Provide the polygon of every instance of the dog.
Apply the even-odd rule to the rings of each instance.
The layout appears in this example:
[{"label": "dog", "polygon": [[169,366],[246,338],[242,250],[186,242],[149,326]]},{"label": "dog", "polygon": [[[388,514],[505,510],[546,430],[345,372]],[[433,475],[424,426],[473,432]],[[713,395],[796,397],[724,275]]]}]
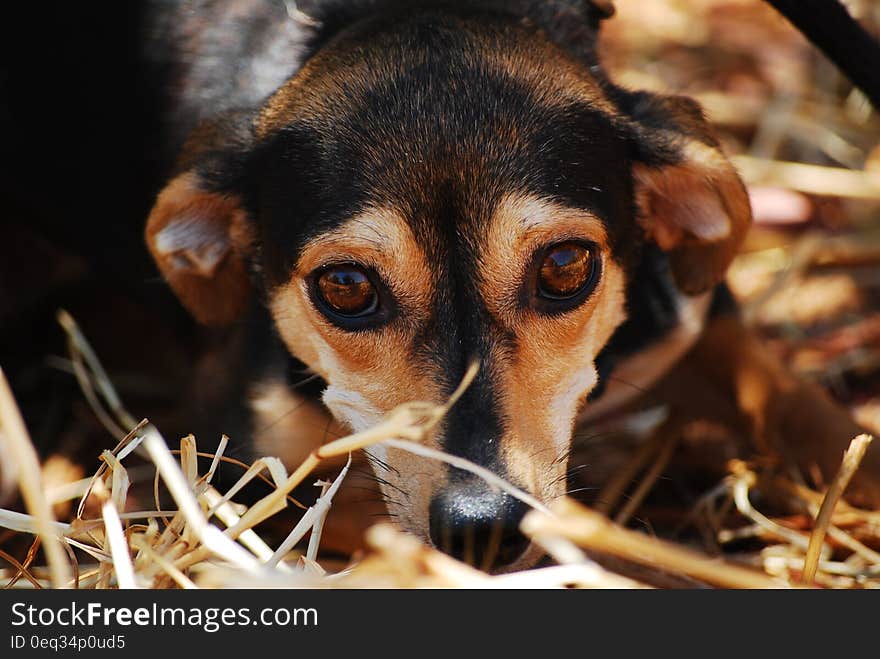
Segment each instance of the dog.
[{"label": "dog", "polygon": [[[626,405],[639,390],[655,387],[681,364],[691,364],[731,402],[731,418],[759,440],[760,447],[834,474],[844,446],[860,429],[820,391],[785,374],[738,322],[722,280],[752,222],[748,194],[697,104],[692,99],[624,89],[607,76],[595,54],[600,23],[614,12],[610,3],[569,0],[388,0],[294,3],[239,0],[162,5],[150,32],[177,83],[170,98],[168,126],[184,141],[176,167],[149,214],[144,237],[162,275],[194,319],[224,335],[224,357],[211,363],[209,380],[224,381],[215,420],[253,455],[275,455],[294,466],[333,432],[363,431],[408,400],[444,402],[476,361],[479,373],[427,443],[488,468],[545,503],[565,493],[566,460],[574,428]],[[517,530],[526,506],[467,473],[379,445],[366,450],[377,469],[389,512],[402,529],[459,558],[503,571],[534,565],[541,553]],[[665,387],[670,398],[694,404],[693,390]],[[874,449],[866,460],[868,474],[880,473]],[[870,497],[877,495],[871,478],[860,484]]]}]

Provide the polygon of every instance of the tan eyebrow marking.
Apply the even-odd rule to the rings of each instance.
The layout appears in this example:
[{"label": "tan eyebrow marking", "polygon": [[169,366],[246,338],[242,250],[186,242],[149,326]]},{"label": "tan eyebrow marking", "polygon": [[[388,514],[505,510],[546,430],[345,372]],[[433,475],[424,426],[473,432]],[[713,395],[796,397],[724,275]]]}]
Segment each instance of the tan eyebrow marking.
[{"label": "tan eyebrow marking", "polygon": [[305,245],[296,266],[296,275],[304,276],[320,267],[334,263],[350,261],[375,269],[396,296],[409,305],[416,314],[422,310],[426,312],[434,292],[433,282],[436,277],[422,248],[416,240],[407,220],[394,209],[370,208],[351,218],[335,229],[314,238]]},{"label": "tan eyebrow marking", "polygon": [[510,316],[516,301],[516,292],[520,289],[521,279],[535,251],[543,246],[572,239],[588,240],[599,246],[597,257],[607,259],[610,255],[608,235],[602,220],[590,212],[558,203],[541,197],[528,195],[510,195],[497,206],[490,222],[481,256],[481,290],[491,312],[500,317]]}]

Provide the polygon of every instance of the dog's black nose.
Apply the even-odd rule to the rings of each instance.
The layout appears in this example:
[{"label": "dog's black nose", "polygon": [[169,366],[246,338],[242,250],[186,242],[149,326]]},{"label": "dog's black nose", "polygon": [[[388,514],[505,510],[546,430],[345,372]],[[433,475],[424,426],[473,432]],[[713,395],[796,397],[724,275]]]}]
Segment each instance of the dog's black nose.
[{"label": "dog's black nose", "polygon": [[503,493],[489,491],[485,486],[469,487],[462,485],[446,487],[433,498],[430,507],[430,536],[436,547],[458,559],[485,570],[497,569],[511,564],[521,556],[529,545],[529,540],[519,530],[519,525],[528,507],[518,500]]}]

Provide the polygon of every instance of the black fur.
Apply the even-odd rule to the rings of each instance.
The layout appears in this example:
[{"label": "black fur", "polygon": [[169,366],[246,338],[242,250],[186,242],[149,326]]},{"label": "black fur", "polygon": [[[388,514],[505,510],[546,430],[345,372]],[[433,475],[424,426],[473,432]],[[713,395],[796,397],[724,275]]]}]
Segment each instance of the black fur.
[{"label": "black fur", "polygon": [[310,43],[313,49],[320,47],[342,30],[360,21],[384,14],[403,16],[422,10],[438,9],[463,15],[492,14],[530,23],[547,32],[551,39],[579,58],[586,66],[593,67],[598,65],[595,46],[600,22],[607,15],[588,0],[476,0],[472,2],[452,0],[307,0],[298,4],[303,10],[314,18],[317,23],[313,38]]}]

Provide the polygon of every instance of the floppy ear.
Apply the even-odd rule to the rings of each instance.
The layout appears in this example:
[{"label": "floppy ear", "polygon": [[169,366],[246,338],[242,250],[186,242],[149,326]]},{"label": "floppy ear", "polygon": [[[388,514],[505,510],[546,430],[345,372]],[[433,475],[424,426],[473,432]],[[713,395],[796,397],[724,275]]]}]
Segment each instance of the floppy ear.
[{"label": "floppy ear", "polygon": [[698,105],[689,98],[635,94],[629,97],[631,117],[635,121],[636,156],[633,170],[640,221],[649,237],[668,253],[676,285],[688,295],[704,292],[723,280],[726,270],[739,248],[751,223],[751,209],[746,189],[731,163],[723,154]]},{"label": "floppy ear", "polygon": [[[218,136],[224,133],[215,123],[196,131],[185,146],[180,161],[186,169],[170,181],[158,196],[147,222],[145,236],[148,247],[162,274],[182,303],[199,322],[209,325],[228,325],[240,316],[252,295],[248,259],[252,251],[252,230],[240,197],[227,181],[232,178],[242,148],[241,135],[233,129],[228,134],[230,145],[218,144]],[[228,146],[229,152],[218,151],[224,146]]]}]

